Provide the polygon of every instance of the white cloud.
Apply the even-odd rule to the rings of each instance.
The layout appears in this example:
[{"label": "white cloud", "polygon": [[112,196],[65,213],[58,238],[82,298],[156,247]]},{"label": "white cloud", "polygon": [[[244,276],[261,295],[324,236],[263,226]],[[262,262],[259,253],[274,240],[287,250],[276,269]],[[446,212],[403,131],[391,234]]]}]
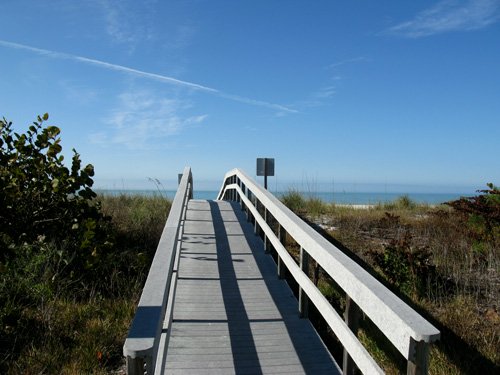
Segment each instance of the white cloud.
[{"label": "white cloud", "polygon": [[107,129],[91,134],[89,138],[91,142],[105,146],[112,144],[125,146],[130,149],[149,149],[158,147],[165,143],[166,139],[171,136],[180,133],[187,127],[201,124],[206,119],[207,115],[186,116],[182,113],[190,107],[187,103],[177,99],[171,99],[157,96],[150,92],[144,91],[140,92],[127,92],[120,95],[118,99],[119,103],[111,112],[104,122],[108,125]]},{"label": "white cloud", "polygon": [[500,19],[500,0],[443,0],[432,7],[419,13],[413,20],[401,23],[387,30],[386,33],[415,38],[428,36],[445,32],[477,30],[488,26],[496,22]]}]

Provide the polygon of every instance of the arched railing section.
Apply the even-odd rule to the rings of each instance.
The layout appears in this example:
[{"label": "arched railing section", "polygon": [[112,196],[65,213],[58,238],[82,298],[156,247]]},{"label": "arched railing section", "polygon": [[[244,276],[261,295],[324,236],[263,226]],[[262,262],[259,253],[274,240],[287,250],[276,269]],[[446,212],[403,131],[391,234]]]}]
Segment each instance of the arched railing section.
[{"label": "arched railing section", "polygon": [[[407,374],[426,374],[428,370],[428,356],[429,344],[439,339],[440,335],[439,331],[354,261],[313,229],[279,201],[276,197],[257,184],[241,170],[235,169],[226,174],[218,198],[239,202],[242,208],[247,214],[248,220],[254,222],[256,233],[262,233],[266,252],[272,246],[277,254],[278,277],[284,277],[284,266],[299,285],[299,312],[302,317],[307,317],[309,303],[313,303],[344,347],[343,374],[354,374],[356,366],[363,374],[383,374],[382,370],[357,338],[358,319],[362,311],[373,322],[407,360]],[[346,292],[346,308],[343,318],[339,315],[309,277],[309,265],[311,258]],[[290,236],[300,247],[300,259],[298,265],[284,246],[286,235]],[[273,231],[270,225],[271,220],[278,225]]]},{"label": "arched railing section", "polygon": [[[150,374],[162,372],[154,370],[163,368],[162,360],[164,351],[168,343],[172,314],[173,300],[177,279],[177,272],[183,228],[188,202],[193,197],[193,181],[190,167],[185,167],[175,196],[150,269],[140,299],[133,321],[123,348],[123,353],[127,361],[127,374]],[[157,357],[161,358],[157,362]]]}]

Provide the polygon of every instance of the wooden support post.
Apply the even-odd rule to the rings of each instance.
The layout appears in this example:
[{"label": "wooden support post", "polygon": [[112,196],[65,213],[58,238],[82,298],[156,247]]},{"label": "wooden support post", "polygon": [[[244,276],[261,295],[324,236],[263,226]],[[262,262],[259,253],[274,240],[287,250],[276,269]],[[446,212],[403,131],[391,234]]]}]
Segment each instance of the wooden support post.
[{"label": "wooden support post", "polygon": [[428,371],[429,344],[423,341],[417,342],[411,339],[410,347],[410,351],[413,351],[413,356],[410,356],[407,366],[407,375],[427,375]]},{"label": "wooden support post", "polygon": [[313,280],[313,282],[316,287],[318,286],[319,279],[319,275],[320,267],[316,260],[314,263]]},{"label": "wooden support post", "polygon": [[[301,318],[308,318],[309,303],[309,299],[305,292],[299,286],[299,313]],[[299,265],[302,271],[308,276],[309,274],[309,255],[301,246],[300,251],[300,263]]]},{"label": "wooden support post", "polygon": [[126,360],[127,374],[130,375],[142,375],[152,373],[154,372],[153,363],[151,356],[144,358],[136,358],[132,359],[132,358],[127,356]]},{"label": "wooden support post", "polygon": [[[359,322],[361,311],[354,301],[348,296],[346,296],[346,306],[344,316],[345,321],[347,325],[356,336],[359,328]],[[343,375],[354,375],[357,367],[354,362],[345,349],[344,348],[343,359]]]},{"label": "wooden support post", "polygon": [[[284,279],[285,277],[285,266],[281,258],[278,253],[277,260],[277,268],[278,278],[280,279]],[[284,229],[282,228],[281,224],[278,224],[278,238],[281,244],[283,244],[286,248],[286,233]]]},{"label": "wooden support post", "polygon": [[144,366],[145,368],[144,362],[142,358],[135,358],[133,359],[127,356],[126,360],[127,374],[129,375],[144,374]]},{"label": "wooden support post", "polygon": [[[264,234],[264,245],[265,253],[270,253],[270,245],[267,237],[265,233]],[[268,213],[267,208],[264,207],[264,220],[267,225],[268,223]]]}]

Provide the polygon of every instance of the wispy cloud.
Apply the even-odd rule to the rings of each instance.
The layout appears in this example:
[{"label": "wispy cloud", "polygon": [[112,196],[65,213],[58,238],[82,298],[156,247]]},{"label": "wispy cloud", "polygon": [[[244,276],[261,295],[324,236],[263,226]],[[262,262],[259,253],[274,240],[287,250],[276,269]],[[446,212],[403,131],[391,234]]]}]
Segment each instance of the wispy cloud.
[{"label": "wispy cloud", "polygon": [[297,110],[282,105],[264,101],[226,93],[214,88],[191,82],[181,80],[171,77],[154,73],[147,72],[140,70],[99,60],[56,51],[48,50],[2,40],[0,40],[0,46],[17,49],[25,50],[49,57],[61,59],[67,59],[103,68],[137,76],[143,78],[150,79],[161,82],[182,87],[212,94],[234,101],[255,106],[263,107],[288,113],[297,113]]},{"label": "wispy cloud", "polygon": [[124,146],[130,149],[150,149],[162,146],[168,137],[178,134],[188,127],[202,124],[208,116],[206,115],[184,116],[183,112],[190,107],[183,100],[165,98],[148,91],[134,92],[124,92],[119,96],[117,105],[104,121],[109,127],[89,136],[92,143],[108,146],[113,144]]},{"label": "wispy cloud", "polygon": [[177,50],[182,49],[189,45],[194,36],[196,32],[196,28],[194,26],[187,24],[182,24],[184,25],[179,25],[174,28],[171,33],[170,37],[164,42],[164,46],[169,49],[173,50]]},{"label": "wispy cloud", "polygon": [[419,13],[413,20],[401,23],[388,29],[385,33],[414,38],[423,37],[446,32],[457,31],[467,31],[480,29],[488,26],[500,20],[500,0],[444,0],[439,2],[434,6]]},{"label": "wispy cloud", "polygon": [[329,78],[329,82],[327,85],[319,87],[318,89],[310,93],[306,99],[301,101],[296,104],[296,108],[313,108],[328,105],[332,103],[332,98],[338,93],[338,83],[344,79],[342,75],[339,72],[341,67],[354,64],[371,61],[369,58],[363,56],[359,56],[338,61],[323,67],[324,70],[333,71],[334,75]]},{"label": "wispy cloud", "polygon": [[308,108],[315,108],[327,105],[331,103],[333,98],[337,93],[336,87],[332,85],[333,86],[326,86],[321,88],[316,91],[312,92],[306,99],[299,102],[295,105],[299,108],[305,109]]},{"label": "wispy cloud", "polygon": [[144,1],[138,2],[134,1],[130,2],[122,0],[95,0],[95,4],[100,8],[104,17],[106,32],[113,41],[124,44],[128,44],[133,50],[138,43],[152,38],[152,28],[148,25],[151,25],[154,11],[155,1]]},{"label": "wispy cloud", "polygon": [[96,101],[98,97],[98,91],[89,87],[66,80],[62,80],[58,82],[58,84],[64,94],[66,98],[78,103],[84,105],[92,103]]},{"label": "wispy cloud", "polygon": [[344,65],[354,63],[360,62],[364,62],[369,61],[369,59],[365,57],[361,56],[353,58],[352,58],[339,61],[335,63],[329,65],[328,68],[337,68]]}]

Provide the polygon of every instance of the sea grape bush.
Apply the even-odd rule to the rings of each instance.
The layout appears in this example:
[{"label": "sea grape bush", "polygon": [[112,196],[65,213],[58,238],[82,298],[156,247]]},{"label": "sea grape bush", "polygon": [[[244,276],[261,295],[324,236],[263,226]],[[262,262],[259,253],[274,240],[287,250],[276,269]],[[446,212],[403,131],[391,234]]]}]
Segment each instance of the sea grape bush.
[{"label": "sea grape bush", "polygon": [[[25,133],[15,132],[12,123],[4,118],[0,120],[0,357],[6,360],[15,358],[33,340],[41,339],[51,327],[35,324],[30,312],[32,308],[39,308],[45,311],[56,296],[69,296],[73,298],[84,298],[94,293],[106,292],[111,267],[115,266],[118,255],[113,249],[110,223],[101,213],[99,204],[94,200],[95,194],[92,190],[94,168],[89,164],[82,168],[80,156],[74,149],[69,169],[63,163],[60,129],[55,126],[45,126],[49,114],[37,118]],[[0,373],[4,370],[0,360]]]},{"label": "sea grape bush", "polygon": [[483,194],[471,197],[463,197],[457,200],[445,203],[460,213],[467,219],[468,227],[471,235],[474,239],[473,250],[480,254],[484,252],[488,244],[492,244],[495,248],[500,237],[500,189],[492,183],[487,184],[488,189],[476,191]]},{"label": "sea grape bush", "polygon": [[42,249],[48,244],[57,249],[57,269],[52,270],[52,277],[61,276],[80,278],[83,271],[98,268],[99,257],[111,244],[107,234],[105,217],[101,214],[99,204],[93,200],[97,196],[92,190],[94,169],[91,163],[82,168],[80,156],[74,149],[70,169],[63,164],[60,130],[57,126],[45,126],[49,114],[38,117],[24,134],[15,132],[11,123],[4,118],[0,121],[0,264],[6,266],[14,263],[25,245]]}]

